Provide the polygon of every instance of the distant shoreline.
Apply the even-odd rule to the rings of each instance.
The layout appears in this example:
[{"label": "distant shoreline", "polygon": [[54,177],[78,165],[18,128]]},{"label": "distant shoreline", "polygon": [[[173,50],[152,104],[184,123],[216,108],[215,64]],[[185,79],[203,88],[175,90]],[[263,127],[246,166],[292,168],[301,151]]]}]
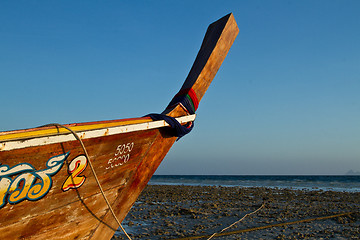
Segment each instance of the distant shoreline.
[{"label": "distant shoreline", "polygon": [[264,187],[275,188],[305,190],[315,190],[334,191],[343,192],[341,191],[350,192],[360,192],[360,175],[280,175],[154,175],[148,183],[152,185],[173,185],[204,186],[220,186],[229,187],[233,186],[244,187]]}]

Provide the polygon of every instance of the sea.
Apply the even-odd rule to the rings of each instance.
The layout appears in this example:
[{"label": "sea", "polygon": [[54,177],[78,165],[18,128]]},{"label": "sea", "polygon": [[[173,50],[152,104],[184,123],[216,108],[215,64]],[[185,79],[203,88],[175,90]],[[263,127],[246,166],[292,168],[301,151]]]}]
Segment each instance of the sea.
[{"label": "sea", "polygon": [[276,188],[300,190],[328,191],[347,192],[360,192],[360,175],[281,175],[153,175],[149,183],[153,185],[177,185],[200,186],[213,186],[236,187],[234,186],[243,187],[257,187]]}]

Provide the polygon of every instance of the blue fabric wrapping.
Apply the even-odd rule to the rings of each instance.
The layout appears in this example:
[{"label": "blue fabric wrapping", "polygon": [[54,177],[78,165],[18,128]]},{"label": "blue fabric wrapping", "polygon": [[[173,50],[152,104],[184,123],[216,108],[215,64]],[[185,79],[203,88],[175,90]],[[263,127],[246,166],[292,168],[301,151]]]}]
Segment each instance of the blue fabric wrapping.
[{"label": "blue fabric wrapping", "polygon": [[155,121],[160,120],[165,120],[175,131],[175,136],[179,137],[178,138],[177,141],[182,137],[187,134],[191,131],[194,125],[193,122],[189,128],[185,125],[184,126],[179,123],[175,118],[162,114],[153,114],[155,113],[146,115],[146,117],[150,117],[151,119]]}]

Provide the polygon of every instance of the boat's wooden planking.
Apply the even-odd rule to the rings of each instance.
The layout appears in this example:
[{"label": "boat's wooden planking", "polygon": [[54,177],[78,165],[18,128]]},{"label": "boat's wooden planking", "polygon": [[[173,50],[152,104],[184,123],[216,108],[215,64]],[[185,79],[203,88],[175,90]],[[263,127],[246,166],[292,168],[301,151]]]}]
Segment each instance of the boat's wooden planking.
[{"label": "boat's wooden planking", "polygon": [[[69,177],[66,165],[79,160],[84,155],[79,141],[71,141],[63,143],[0,152],[0,159],[2,159],[2,165],[20,166],[24,163],[30,163],[36,172],[18,171],[18,175],[6,186],[18,188],[19,196],[13,193],[9,194],[2,193],[3,206],[0,210],[1,214],[0,239],[14,239],[29,238],[33,236],[37,239],[47,238],[48,231],[63,227],[67,225],[72,228],[66,230],[60,237],[66,236],[71,239],[78,234],[76,226],[88,222],[86,234],[81,236],[88,236],[108,211],[107,206],[101,194],[90,168],[85,166],[84,170],[78,174],[78,178],[85,176],[85,182],[75,189],[62,190],[64,184]],[[111,203],[120,195],[130,193],[123,193],[123,188],[131,183],[136,170],[151,147],[159,134],[159,129],[155,129],[123,134],[96,138],[83,140],[91,159],[102,186]],[[68,153],[67,157],[59,171],[51,176],[41,178],[38,172],[47,168],[46,163],[50,158]],[[42,196],[34,196],[33,201],[28,198],[35,191],[36,184],[40,184],[46,194]],[[16,185],[16,179],[23,176],[23,181]],[[117,229],[116,224],[110,221],[113,230]],[[75,165],[80,172],[82,164]],[[3,191],[6,185],[2,184]]]},{"label": "boat's wooden planking", "polygon": [[[161,129],[146,154],[137,168],[131,182],[124,188],[122,190],[118,198],[114,201],[113,207],[119,217],[119,219],[123,220],[141,192],[145,187],[152,176],[160,164],[162,160],[166,155],[176,140],[176,137],[171,137],[167,131],[163,129]],[[110,239],[113,233],[109,232],[106,225],[99,223],[97,228],[93,234],[91,239],[99,239],[105,236],[107,237],[103,239]],[[111,214],[108,212],[104,218],[104,222],[110,222],[115,226],[115,221]]]}]

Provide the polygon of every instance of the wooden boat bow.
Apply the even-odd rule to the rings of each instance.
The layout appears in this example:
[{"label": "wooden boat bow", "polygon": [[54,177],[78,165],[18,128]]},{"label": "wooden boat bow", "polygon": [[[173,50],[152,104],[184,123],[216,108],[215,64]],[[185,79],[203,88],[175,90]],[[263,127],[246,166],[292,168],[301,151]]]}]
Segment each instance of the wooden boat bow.
[{"label": "wooden boat bow", "polygon": [[[99,189],[100,184],[118,219],[122,221],[177,138],[164,120],[153,121],[148,117],[131,119],[69,124],[65,126],[76,132],[86,148],[89,157],[84,156],[84,151],[78,140],[64,128],[51,126],[30,129],[0,132],[0,239],[111,239],[118,226]],[[197,57],[179,93],[162,114],[174,118],[182,125],[194,121],[194,114],[199,103],[209,86],[239,32],[233,15],[229,14],[209,26]],[[90,160],[97,176],[87,167]],[[189,105],[185,107],[183,101],[188,101]]]}]

